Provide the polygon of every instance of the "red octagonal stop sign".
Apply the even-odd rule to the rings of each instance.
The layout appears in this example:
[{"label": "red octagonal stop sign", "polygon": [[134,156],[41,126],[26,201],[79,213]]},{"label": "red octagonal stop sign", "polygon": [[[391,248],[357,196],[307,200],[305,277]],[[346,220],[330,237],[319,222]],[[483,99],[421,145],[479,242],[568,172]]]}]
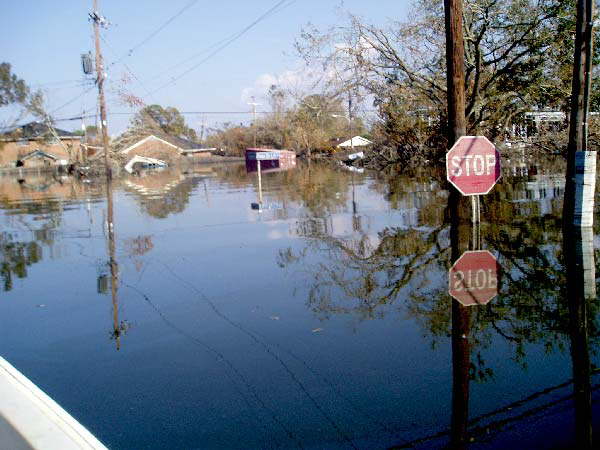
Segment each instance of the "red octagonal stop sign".
[{"label": "red octagonal stop sign", "polygon": [[450,295],[462,304],[466,306],[479,305],[483,305],[487,303],[497,295],[498,291],[498,278],[499,272],[497,260],[489,251],[484,250],[482,251],[467,251],[458,259],[449,271],[449,291]]},{"label": "red octagonal stop sign", "polygon": [[464,136],[458,139],[458,140],[446,155],[447,178],[463,195],[474,195],[487,194],[493,187],[501,176],[500,155],[493,144],[485,136]]}]

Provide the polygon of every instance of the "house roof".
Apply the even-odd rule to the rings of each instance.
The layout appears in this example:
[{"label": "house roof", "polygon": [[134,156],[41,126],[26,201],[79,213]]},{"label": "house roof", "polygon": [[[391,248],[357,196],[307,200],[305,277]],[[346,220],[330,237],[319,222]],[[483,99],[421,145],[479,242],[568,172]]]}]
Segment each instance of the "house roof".
[{"label": "house roof", "polygon": [[[53,136],[48,126],[44,123],[34,121],[27,124],[15,127],[1,134],[0,135],[3,139],[15,140],[18,139],[37,139],[50,136]],[[71,132],[55,128],[54,129],[59,138],[80,138],[80,137]]]},{"label": "house roof", "polygon": [[154,140],[161,141],[181,151],[199,149],[200,145],[188,140],[164,134],[160,134],[151,134],[147,135],[139,140],[133,144],[119,151],[122,153],[127,153],[146,142],[150,140]]},{"label": "house roof", "polygon": [[370,145],[374,144],[373,143],[373,142],[367,139],[360,136],[355,136],[337,145],[337,147],[344,148],[349,148],[353,146],[356,147],[360,147]]},{"label": "house roof", "polygon": [[38,149],[37,149],[20,158],[21,161],[25,161],[28,159],[35,157],[43,157],[54,160],[55,161],[59,159],[55,156],[51,154]]}]

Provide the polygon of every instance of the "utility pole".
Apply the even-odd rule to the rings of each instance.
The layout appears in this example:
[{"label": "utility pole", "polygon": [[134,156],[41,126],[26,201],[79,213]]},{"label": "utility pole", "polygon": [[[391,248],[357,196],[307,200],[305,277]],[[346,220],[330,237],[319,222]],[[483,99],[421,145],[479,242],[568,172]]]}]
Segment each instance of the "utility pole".
[{"label": "utility pole", "polygon": [[[446,40],[448,127],[448,148],[451,148],[458,139],[466,134],[465,96],[464,42],[463,31],[463,0],[444,0]],[[470,364],[470,331],[471,313],[469,309],[453,300],[452,305],[452,350],[453,372],[451,434],[451,448],[461,449],[466,448],[468,440],[467,429],[469,410],[469,387],[468,368]],[[461,204],[463,198],[457,189],[451,188],[449,203],[452,218],[451,233],[452,261],[455,262],[460,256],[463,250],[469,228],[461,218],[461,213],[464,209]]]},{"label": "utility pole", "polygon": [[206,122],[206,119],[203,115],[201,125],[200,143],[201,145],[203,142],[204,134]]},{"label": "utility pole", "polygon": [[583,139],[583,145],[582,150],[587,151],[588,140],[589,120],[590,95],[592,84],[593,53],[594,27],[594,4],[593,0],[586,0],[586,13],[587,19],[585,29],[585,56],[586,60],[585,69],[584,105]]},{"label": "utility pole", "polygon": [[588,28],[591,29],[591,0],[578,0],[577,5],[577,10],[575,44],[574,61],[572,83],[570,124],[568,150],[569,165],[574,162],[574,153],[579,150],[585,150],[586,144],[584,136],[584,131],[587,120],[585,114],[589,108],[589,104],[585,104],[590,100],[586,98],[587,74],[587,67],[592,64],[588,57],[589,44],[591,44],[591,32],[588,36]]},{"label": "utility pole", "polygon": [[251,105],[253,109],[252,111],[253,115],[253,123],[252,125],[254,129],[254,146],[255,148],[257,144],[257,140],[256,119],[256,106],[260,105],[261,104],[255,102],[255,97],[253,96],[251,97],[252,101],[253,102],[249,102],[248,105]]},{"label": "utility pole", "polygon": [[593,217],[596,168],[596,152],[588,149],[588,139],[589,109],[593,59],[592,50],[593,46],[594,4],[593,0],[577,0],[576,30],[572,84],[569,138],[567,150],[567,165],[564,210],[565,223],[569,225],[573,224],[577,226],[593,226]]},{"label": "utility pole", "polygon": [[93,10],[90,17],[93,22],[95,40],[97,84],[98,85],[101,122],[102,135],[105,158],[105,165],[107,178],[111,178],[112,175],[109,160],[109,142],[107,126],[107,114],[104,91],[104,84],[105,76],[103,64],[103,60],[100,45],[100,25],[104,22],[104,18],[98,13],[98,0],[93,0]]},{"label": "utility pole", "polygon": [[447,86],[448,118],[448,147],[450,147],[462,136],[466,135],[465,97],[464,41],[463,34],[463,4],[462,0],[444,0],[446,37]]}]

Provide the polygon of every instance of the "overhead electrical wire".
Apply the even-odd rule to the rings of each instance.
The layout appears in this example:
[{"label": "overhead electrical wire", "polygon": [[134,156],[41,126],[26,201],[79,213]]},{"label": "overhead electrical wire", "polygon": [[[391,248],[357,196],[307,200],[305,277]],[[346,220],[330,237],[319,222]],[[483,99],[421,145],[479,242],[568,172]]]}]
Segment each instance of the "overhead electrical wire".
[{"label": "overhead electrical wire", "polygon": [[[168,73],[170,73],[175,69],[194,59],[227,42],[230,40],[235,39],[240,32],[239,31],[229,35],[229,36],[214,43],[200,51],[190,56],[167,68],[156,76],[152,77],[149,81],[153,81],[163,76]],[[263,20],[274,14],[279,12],[293,4],[297,0],[293,0],[288,3],[277,8],[277,5],[266,13],[262,19]]]},{"label": "overhead electrical wire", "polygon": [[95,85],[92,85],[92,86],[82,92],[65,103],[58,107],[52,110],[49,114],[51,115],[69,105],[73,103],[82,97],[93,89],[94,89]]},{"label": "overhead electrical wire", "polygon": [[81,78],[76,80],[66,80],[49,82],[43,83],[39,83],[30,85],[30,87],[34,88],[48,86],[75,84],[75,85],[82,82]]},{"label": "overhead electrical wire", "polygon": [[153,94],[173,84],[186,75],[193,71],[230,45],[262,21],[272,14],[288,1],[290,2],[286,7],[297,1],[295,0],[280,0],[272,7],[244,28],[236,33],[229,39],[219,46],[208,55],[196,64],[179,75],[151,92]]},{"label": "overhead electrical wire", "polygon": [[138,49],[152,39],[177,18],[190,8],[196,4],[199,0],[193,0],[188,3],[174,15],[153,31],[145,38],[137,44],[132,47],[128,52],[116,61],[117,63],[122,61],[125,58],[132,55],[134,51]]},{"label": "overhead electrical wire", "polygon": [[[120,61],[120,62],[125,68],[130,75],[137,81],[140,86],[144,89],[148,96],[152,96],[152,94],[141,80],[134,72],[130,67],[128,64],[123,61]],[[107,40],[105,36],[101,34],[100,36],[102,40],[107,46],[111,52],[115,53],[115,51],[112,46]],[[113,64],[115,64],[119,61],[118,61]]]}]

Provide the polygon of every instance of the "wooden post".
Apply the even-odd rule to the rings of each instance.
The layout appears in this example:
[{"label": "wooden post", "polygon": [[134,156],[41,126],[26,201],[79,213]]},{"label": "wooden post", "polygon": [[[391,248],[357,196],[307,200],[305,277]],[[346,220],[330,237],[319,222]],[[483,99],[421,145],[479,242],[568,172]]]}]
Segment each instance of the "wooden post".
[{"label": "wooden post", "polygon": [[565,223],[580,226],[593,226],[596,152],[588,150],[587,141],[592,70],[593,26],[593,0],[578,0],[572,86],[569,140],[567,151],[567,165],[564,210]]},{"label": "wooden post", "polygon": [[[446,37],[447,89],[448,119],[448,148],[451,148],[458,139],[466,134],[465,99],[464,41],[463,34],[463,7],[462,0],[444,0]],[[467,442],[467,427],[469,411],[469,380],[470,352],[470,310],[456,301],[452,301],[452,351],[453,373],[451,430],[451,444],[453,448],[466,448]],[[456,261],[465,249],[460,237],[466,228],[461,224],[460,213],[461,196],[456,188],[451,188],[450,196],[451,232],[452,262]],[[473,199],[473,211],[475,205]]]},{"label": "wooden post", "polygon": [[582,126],[583,141],[581,149],[583,151],[588,151],[588,144],[589,119],[590,95],[592,84],[593,54],[594,22],[594,4],[593,0],[586,0],[586,18],[584,42],[585,52],[585,76],[583,113],[584,119]]},{"label": "wooden post", "polygon": [[[585,25],[588,20],[587,13],[587,0],[577,0],[577,11],[575,45],[572,84],[570,125],[568,149],[568,163],[571,169],[574,169],[574,152],[584,149],[583,129],[585,106],[585,98],[584,100],[586,78],[585,74],[586,60],[586,46]],[[571,170],[572,176],[575,170]]]},{"label": "wooden post", "polygon": [[465,79],[464,56],[463,19],[463,7],[462,0],[444,0],[446,36],[447,87],[448,119],[448,146],[449,148],[462,136],[466,135],[465,98]]},{"label": "wooden post", "polygon": [[107,126],[107,114],[104,91],[104,79],[105,79],[103,63],[103,59],[100,46],[100,18],[98,12],[98,0],[94,0],[93,5],[94,10],[92,15],[95,40],[97,81],[99,94],[100,111],[102,134],[105,157],[105,164],[107,179],[112,177],[109,159],[109,142]]}]

